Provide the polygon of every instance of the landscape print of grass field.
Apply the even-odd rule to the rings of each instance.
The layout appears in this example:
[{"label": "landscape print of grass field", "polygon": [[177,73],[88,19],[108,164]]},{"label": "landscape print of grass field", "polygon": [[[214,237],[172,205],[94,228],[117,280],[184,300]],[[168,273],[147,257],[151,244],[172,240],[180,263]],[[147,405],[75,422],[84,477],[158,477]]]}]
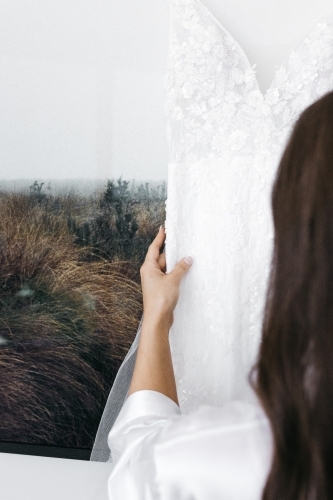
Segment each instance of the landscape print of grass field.
[{"label": "landscape print of grass field", "polygon": [[40,180],[0,183],[0,415],[0,441],[91,449],[108,394],[120,365],[135,336],[142,312],[142,302],[139,271],[148,247],[165,218],[166,182],[146,183],[118,178],[82,186],[78,183],[70,185]]}]

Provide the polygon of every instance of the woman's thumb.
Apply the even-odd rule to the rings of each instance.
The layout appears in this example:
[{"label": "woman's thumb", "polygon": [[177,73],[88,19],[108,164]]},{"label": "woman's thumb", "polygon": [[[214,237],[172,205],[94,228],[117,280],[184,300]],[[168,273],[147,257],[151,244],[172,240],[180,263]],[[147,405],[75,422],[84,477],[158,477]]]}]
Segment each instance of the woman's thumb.
[{"label": "woman's thumb", "polygon": [[177,263],[175,267],[171,273],[177,280],[180,284],[180,282],[183,277],[187,272],[191,266],[193,262],[193,261],[192,257],[186,257]]}]

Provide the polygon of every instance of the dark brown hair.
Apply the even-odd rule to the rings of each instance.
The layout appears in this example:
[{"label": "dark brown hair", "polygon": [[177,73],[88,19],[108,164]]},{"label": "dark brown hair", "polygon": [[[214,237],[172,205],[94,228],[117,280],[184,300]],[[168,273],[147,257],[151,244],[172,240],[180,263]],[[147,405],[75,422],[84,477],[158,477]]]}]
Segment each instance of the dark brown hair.
[{"label": "dark brown hair", "polygon": [[333,91],[326,94],[306,109],[297,120],[281,160],[272,192],[272,205],[275,235],[273,256],[262,331],[262,341],[257,364],[252,373],[252,383],[270,421],[274,440],[274,452],[271,470],[263,494],[263,500],[327,500],[333,498]]}]

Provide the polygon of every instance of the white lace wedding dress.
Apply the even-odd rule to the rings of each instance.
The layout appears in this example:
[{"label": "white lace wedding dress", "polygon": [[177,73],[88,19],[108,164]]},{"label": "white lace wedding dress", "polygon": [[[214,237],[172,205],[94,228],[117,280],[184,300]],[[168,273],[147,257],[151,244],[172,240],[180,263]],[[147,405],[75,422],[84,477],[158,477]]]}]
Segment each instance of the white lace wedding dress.
[{"label": "white lace wedding dress", "polygon": [[[172,269],[178,260],[190,254],[194,259],[194,264],[184,279],[170,334],[170,343],[180,406],[183,413],[191,412],[202,404],[220,405],[231,399],[252,400],[254,396],[248,382],[248,373],[256,358],[259,344],[273,239],[273,230],[270,201],[271,191],[279,160],[297,117],[306,107],[333,88],[333,12],[315,26],[293,49],[279,67],[269,88],[264,94],[260,91],[255,72],[240,46],[199,0],[171,0],[168,70],[165,79],[167,94],[168,139],[170,152],[166,228],[167,235],[166,244],[167,268]],[[126,396],[134,363],[138,335],[119,373],[111,393],[100,425],[91,460],[108,460],[106,438]]]},{"label": "white lace wedding dress", "polygon": [[262,317],[273,239],[273,230],[270,202],[271,189],[280,157],[294,122],[303,109],[333,87],[333,23],[318,23],[292,51],[277,70],[273,82],[264,95],[260,92],[254,70],[241,48],[199,0],[173,0],[172,5],[168,73],[165,78],[167,89],[168,137],[170,149],[166,230],[167,234],[167,265],[170,270],[181,257],[192,254],[194,263],[183,284],[170,335],[170,343],[181,410],[186,413],[203,403],[219,405],[231,399],[250,400],[253,396],[246,377],[257,355],[261,332]]}]

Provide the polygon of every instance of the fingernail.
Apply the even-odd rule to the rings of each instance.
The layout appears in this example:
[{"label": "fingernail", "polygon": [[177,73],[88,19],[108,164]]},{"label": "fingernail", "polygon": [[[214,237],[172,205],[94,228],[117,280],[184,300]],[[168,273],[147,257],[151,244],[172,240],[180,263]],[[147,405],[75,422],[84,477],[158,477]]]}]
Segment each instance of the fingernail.
[{"label": "fingernail", "polygon": [[188,265],[192,265],[193,263],[193,258],[190,256],[186,257],[184,260]]},{"label": "fingernail", "polygon": [[164,230],[164,226],[162,224],[159,229],[160,232],[163,227]]}]

